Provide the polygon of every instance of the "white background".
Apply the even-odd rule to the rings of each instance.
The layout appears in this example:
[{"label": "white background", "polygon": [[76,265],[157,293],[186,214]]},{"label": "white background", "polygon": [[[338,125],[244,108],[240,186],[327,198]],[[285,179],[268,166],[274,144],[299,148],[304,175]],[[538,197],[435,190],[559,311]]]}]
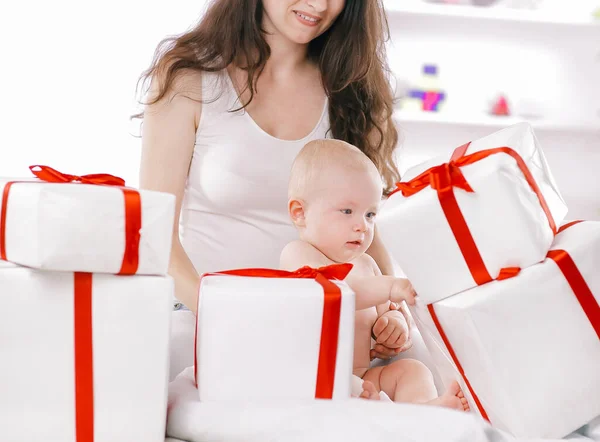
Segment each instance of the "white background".
[{"label": "white background", "polygon": [[[36,1],[30,2],[11,2],[3,6],[0,18],[0,72],[2,88],[0,106],[0,176],[27,176],[29,164],[46,164],[71,174],[105,172],[124,177],[130,186],[137,186],[140,144],[138,124],[130,122],[129,116],[136,111],[135,89],[138,76],[150,64],[156,44],[166,36],[183,32],[195,23],[205,7],[205,0],[174,0],[170,1],[110,0],[95,3],[60,0],[49,2]],[[454,99],[448,102],[448,109],[458,115],[468,111],[484,112],[488,102],[496,92],[506,92],[514,99],[539,99],[547,121],[600,128],[600,31],[576,27],[470,20],[429,19],[390,13],[390,21],[394,43],[390,52],[390,62],[397,74],[414,79],[422,62],[439,63],[442,77]],[[600,180],[596,171],[600,166],[600,131],[546,130],[537,132],[560,187],[571,208],[570,217],[600,218]],[[479,125],[447,125],[411,123],[400,123],[406,140],[400,159],[404,166],[498,129]],[[565,16],[579,14],[567,1],[545,0]],[[388,6],[395,2],[410,2],[415,0],[387,0]]]},{"label": "white background", "polygon": [[0,176],[21,176],[29,174],[28,165],[45,164],[71,174],[106,172],[125,178],[128,185],[137,186],[140,139],[132,136],[139,133],[139,124],[130,122],[129,116],[136,112],[135,88],[138,77],[149,66],[157,43],[168,35],[181,33],[194,24],[204,8],[204,0],[172,0],[168,1],[144,0],[105,0],[98,2],[59,0],[49,2],[37,0],[31,2],[11,2],[3,5],[0,21],[1,66],[0,71],[2,88],[0,106]]}]

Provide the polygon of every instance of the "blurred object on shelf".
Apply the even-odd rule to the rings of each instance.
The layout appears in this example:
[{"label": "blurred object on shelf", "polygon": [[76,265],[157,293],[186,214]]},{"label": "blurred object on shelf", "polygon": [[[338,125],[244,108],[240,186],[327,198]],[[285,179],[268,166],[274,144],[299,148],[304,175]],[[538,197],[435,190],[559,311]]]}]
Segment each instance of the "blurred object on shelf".
[{"label": "blurred object on shelf", "polygon": [[497,116],[509,116],[511,113],[509,107],[508,102],[505,96],[501,94],[496,100],[491,109],[491,114]]},{"label": "blurred object on shelf", "polygon": [[407,95],[402,101],[401,108],[407,111],[430,111],[435,112],[439,111],[446,97],[446,93],[442,89],[438,75],[438,69],[436,65],[430,64],[424,64],[421,77],[414,86],[409,88]]},{"label": "blurred object on shelf", "polygon": [[600,4],[594,11],[592,14],[592,16],[596,19],[600,20]]}]

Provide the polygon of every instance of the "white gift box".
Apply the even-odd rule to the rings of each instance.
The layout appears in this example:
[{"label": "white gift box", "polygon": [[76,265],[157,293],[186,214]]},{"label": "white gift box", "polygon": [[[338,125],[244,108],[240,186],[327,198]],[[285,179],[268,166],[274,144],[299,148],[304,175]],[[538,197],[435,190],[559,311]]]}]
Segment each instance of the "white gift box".
[{"label": "white gift box", "polygon": [[[121,270],[127,245],[125,196],[122,187],[74,183],[50,183],[35,179],[14,179],[0,178],[0,194],[5,196],[0,207],[0,217],[5,218],[0,228],[0,237],[4,235],[3,249],[7,260],[25,266],[54,271],[75,271],[118,274]],[[136,275],[166,275],[170,255],[176,198],[170,194],[143,190],[139,192],[141,203],[141,223],[137,253],[130,248],[129,252],[137,256]],[[4,192],[7,182],[20,181],[10,185],[8,195]]]},{"label": "white gift box", "polygon": [[172,312],[173,282],[170,277],[148,276],[123,276],[40,271],[0,261],[0,440],[14,442],[46,441],[51,442],[77,442],[85,440],[99,442],[129,441],[164,442],[168,382],[170,317]]},{"label": "white gift box", "polygon": [[[462,386],[473,410],[486,413],[492,425],[519,437],[560,439],[600,415],[600,272],[600,222],[584,222],[568,228],[557,236],[549,256],[559,254],[558,250],[566,251],[583,278],[588,289],[572,288],[573,276],[570,283],[555,261],[551,258],[521,271],[517,277],[480,286],[427,306],[421,298],[412,312],[444,383],[456,379],[463,381]],[[444,342],[442,335],[446,337],[454,356]],[[475,401],[473,392],[480,402],[480,408]],[[595,314],[595,328],[591,323]]]},{"label": "white gift box", "polygon": [[[484,159],[458,168],[474,192],[469,192],[453,186],[453,193],[473,242],[469,245],[467,235],[460,228],[460,216],[451,211],[452,224],[445,214],[437,191],[429,185],[414,194],[406,197],[400,192],[394,193],[383,205],[378,215],[377,228],[388,249],[412,283],[417,293],[429,304],[498,277],[502,268],[515,267],[524,268],[543,260],[553,240],[554,232],[537,196],[513,157],[505,153],[496,153]],[[566,215],[567,208],[561,196],[533,132],[528,124],[520,123],[472,142],[467,149],[465,155],[499,147],[509,147],[521,156],[538,186],[555,224],[559,225]],[[416,166],[405,173],[403,181],[408,182],[433,166],[449,162],[451,154]],[[479,269],[480,282],[472,272],[472,268],[483,269],[483,277]],[[473,245],[478,251],[483,263],[473,256]],[[458,237],[463,238],[464,250],[459,246]]]},{"label": "white gift box", "polygon": [[[324,288],[313,279],[250,277],[217,274],[202,276],[197,319],[196,377],[200,401],[240,401],[255,402],[279,400],[326,398],[317,394],[318,382],[322,368],[327,369],[327,360],[320,357],[323,337],[338,344],[325,355],[333,365],[329,366],[329,375],[334,376],[330,399],[346,399],[350,397],[353,358],[355,295],[344,282],[331,281],[342,296],[339,302],[339,327],[337,335],[327,332],[328,327],[323,327],[325,302]],[[337,315],[330,315],[328,321],[337,322]],[[319,382],[326,380],[324,375]]]}]

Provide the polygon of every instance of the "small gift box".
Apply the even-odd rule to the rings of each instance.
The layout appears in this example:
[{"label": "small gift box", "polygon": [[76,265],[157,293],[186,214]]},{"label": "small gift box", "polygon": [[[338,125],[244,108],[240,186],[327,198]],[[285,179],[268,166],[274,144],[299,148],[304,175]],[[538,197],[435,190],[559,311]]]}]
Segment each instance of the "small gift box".
[{"label": "small gift box", "polygon": [[172,238],[175,207],[174,195],[151,191],[140,191],[125,187],[122,179],[106,174],[75,176],[63,174],[46,166],[31,166],[32,171],[39,179],[12,180],[0,179],[0,259],[26,266],[46,270],[125,274],[165,275],[168,268]]},{"label": "small gift box", "polygon": [[533,132],[529,124],[521,123],[457,148],[451,158],[438,158],[410,169],[395,191],[384,204],[378,216],[377,228],[387,247],[424,301],[431,303],[475,286],[512,275],[515,268],[524,268],[543,260],[553,240],[557,225],[563,220],[567,210]]},{"label": "small gift box", "polygon": [[197,320],[196,377],[200,401],[258,401],[317,398],[322,399],[345,399],[350,397],[354,339],[354,294],[342,280],[352,268],[352,264],[341,264],[317,269],[305,267],[295,272],[266,269],[246,269],[203,275],[201,280]]}]

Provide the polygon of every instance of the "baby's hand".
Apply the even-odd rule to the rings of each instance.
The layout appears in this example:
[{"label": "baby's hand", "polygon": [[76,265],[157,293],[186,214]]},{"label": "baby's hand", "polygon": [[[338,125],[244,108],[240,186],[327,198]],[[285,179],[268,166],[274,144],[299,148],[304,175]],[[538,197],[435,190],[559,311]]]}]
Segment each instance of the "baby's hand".
[{"label": "baby's hand", "polygon": [[396,354],[400,353],[409,344],[409,327],[405,317],[400,311],[394,310],[390,310],[380,316],[375,323],[372,330],[377,343],[391,349],[396,349]]},{"label": "baby's hand", "polygon": [[390,301],[398,303],[405,301],[410,305],[414,305],[415,299],[416,294],[411,284],[408,279],[402,278],[395,278],[391,284],[390,293]]}]

